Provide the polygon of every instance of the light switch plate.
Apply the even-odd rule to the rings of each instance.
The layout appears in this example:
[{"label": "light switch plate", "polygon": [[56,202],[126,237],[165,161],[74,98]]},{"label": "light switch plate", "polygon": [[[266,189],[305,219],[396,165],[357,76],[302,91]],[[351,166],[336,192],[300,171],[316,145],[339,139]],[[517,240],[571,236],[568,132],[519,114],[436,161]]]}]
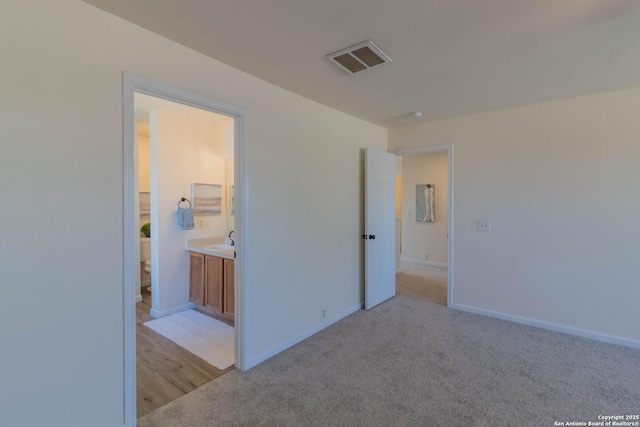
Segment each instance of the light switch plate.
[{"label": "light switch plate", "polygon": [[478,220],[477,223],[477,227],[478,231],[483,231],[487,232],[491,231],[491,221],[487,220]]}]

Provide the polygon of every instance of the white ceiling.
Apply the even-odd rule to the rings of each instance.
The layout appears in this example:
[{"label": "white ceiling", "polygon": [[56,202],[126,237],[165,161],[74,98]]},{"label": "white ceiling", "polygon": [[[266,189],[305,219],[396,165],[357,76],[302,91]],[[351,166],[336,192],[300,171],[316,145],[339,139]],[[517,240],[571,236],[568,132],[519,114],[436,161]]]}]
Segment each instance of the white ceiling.
[{"label": "white ceiling", "polygon": [[[323,104],[383,126],[401,125],[420,121],[406,117],[413,110],[424,110],[423,121],[463,115],[636,86],[640,86],[640,1],[634,0],[305,0],[84,0],[89,3],[239,69]],[[323,57],[328,54],[371,38],[394,62],[350,76]]]}]

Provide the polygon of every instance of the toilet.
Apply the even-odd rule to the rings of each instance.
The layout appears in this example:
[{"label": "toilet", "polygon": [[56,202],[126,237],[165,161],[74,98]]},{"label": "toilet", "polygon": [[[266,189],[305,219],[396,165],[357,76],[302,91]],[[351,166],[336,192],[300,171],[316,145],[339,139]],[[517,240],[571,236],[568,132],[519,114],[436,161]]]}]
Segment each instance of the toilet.
[{"label": "toilet", "polygon": [[150,277],[151,273],[151,250],[150,248],[151,238],[144,237],[140,237],[140,260],[142,268],[141,269],[141,287],[150,287],[151,283]]}]

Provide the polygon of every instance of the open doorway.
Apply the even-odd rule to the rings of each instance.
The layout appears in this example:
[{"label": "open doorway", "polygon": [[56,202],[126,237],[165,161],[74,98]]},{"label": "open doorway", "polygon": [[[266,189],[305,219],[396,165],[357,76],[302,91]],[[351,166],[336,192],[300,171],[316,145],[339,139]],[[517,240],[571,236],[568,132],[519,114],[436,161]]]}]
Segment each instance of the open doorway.
[{"label": "open doorway", "polygon": [[[215,362],[198,353],[199,344],[190,346],[189,339],[180,341],[172,336],[171,325],[166,333],[157,325],[152,323],[182,316],[177,322],[200,322],[200,318],[225,324],[231,345],[229,359],[239,370],[244,368],[244,316],[245,312],[244,237],[246,230],[243,213],[246,206],[243,153],[246,113],[243,109],[141,77],[124,73],[125,174],[125,293],[125,413],[128,424],[134,425],[137,417],[177,398],[233,369],[229,364],[216,368]],[[203,262],[194,268],[191,262],[191,253],[201,256]],[[192,286],[201,282],[201,296],[208,299],[199,300]],[[146,172],[140,162],[146,154],[148,161]],[[219,313],[206,311],[219,304]],[[151,252],[142,253],[146,242]],[[208,331],[209,323],[198,326]]]},{"label": "open doorway", "polygon": [[[136,185],[139,197],[140,260],[138,264],[140,284],[136,307],[137,399],[137,416],[142,416],[230,371],[234,363],[234,263],[233,252],[234,216],[233,203],[234,175],[234,118],[136,92],[134,100],[136,132],[137,178]],[[176,215],[178,205],[190,208],[191,224],[179,224]],[[212,252],[205,247],[228,244],[229,250]]]},{"label": "open doorway", "polygon": [[450,244],[451,196],[452,192],[450,175],[451,153],[449,147],[438,147],[433,149],[419,149],[398,153],[396,170],[397,176],[396,190],[398,195],[396,202],[397,270],[396,274],[397,292],[403,294],[439,305],[448,306],[450,299],[450,263],[451,251]]}]

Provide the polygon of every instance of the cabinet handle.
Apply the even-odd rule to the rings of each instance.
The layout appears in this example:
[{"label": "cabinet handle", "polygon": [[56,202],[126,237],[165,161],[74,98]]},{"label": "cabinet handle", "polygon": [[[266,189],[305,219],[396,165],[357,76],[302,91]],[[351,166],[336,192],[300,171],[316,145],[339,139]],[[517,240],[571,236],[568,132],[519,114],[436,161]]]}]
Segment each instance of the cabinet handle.
[{"label": "cabinet handle", "polygon": [[365,234],[364,233],[362,237],[364,237],[362,238],[366,240],[367,239],[367,235]]},{"label": "cabinet handle", "polygon": [[369,239],[374,240],[375,239],[375,235],[369,235]]}]

